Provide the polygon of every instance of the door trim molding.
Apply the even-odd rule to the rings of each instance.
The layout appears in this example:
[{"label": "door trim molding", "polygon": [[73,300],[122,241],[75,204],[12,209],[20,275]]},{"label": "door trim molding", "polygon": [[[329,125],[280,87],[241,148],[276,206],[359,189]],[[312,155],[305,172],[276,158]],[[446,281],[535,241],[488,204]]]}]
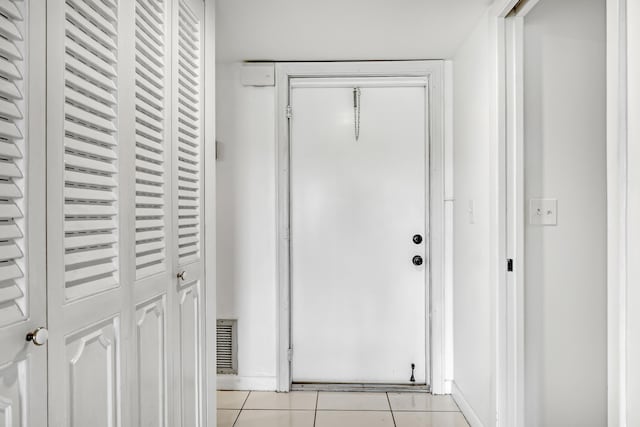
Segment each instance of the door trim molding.
[{"label": "door trim molding", "polygon": [[636,278],[632,265],[638,246],[638,236],[633,234],[632,219],[637,207],[638,186],[633,178],[633,171],[637,165],[637,158],[634,154],[637,138],[637,125],[628,117],[635,117],[638,111],[638,86],[627,76],[633,76],[638,63],[638,45],[637,39],[639,10],[636,2],[625,0],[607,0],[607,159],[608,275],[607,279],[608,297],[608,425],[626,427],[632,424],[634,413],[631,409],[635,404],[632,388],[638,382],[630,373],[634,360],[630,352],[633,348],[632,320],[629,316],[634,304],[629,291]]},{"label": "door trim molding", "polygon": [[429,242],[429,273],[426,277],[427,335],[427,356],[426,377],[434,394],[448,393],[446,377],[447,368],[446,351],[446,326],[447,317],[445,297],[445,281],[449,276],[445,271],[445,213],[445,142],[444,61],[431,61],[324,62],[276,63],[276,169],[277,193],[276,202],[277,218],[276,271],[278,287],[276,300],[278,312],[277,325],[277,390],[283,392],[291,391],[291,367],[289,359],[289,350],[291,343],[291,303],[289,227],[289,141],[290,129],[287,114],[291,79],[309,77],[425,77],[428,82],[429,103],[428,114],[429,132],[428,136],[429,184],[427,198],[429,206],[428,224]]},{"label": "door trim molding", "polygon": [[[497,56],[496,85],[497,177],[497,252],[496,263],[493,267],[496,272],[495,313],[496,338],[495,345],[495,375],[497,426],[524,427],[524,378],[525,374],[524,361],[525,356],[524,343],[525,338],[524,315],[525,300],[524,295],[524,212],[525,208],[524,185],[524,18],[537,4],[540,0],[501,0],[495,4],[491,14],[497,18],[495,27]],[[507,272],[507,259],[513,259],[513,272]]]},{"label": "door trim molding", "polygon": [[204,5],[204,44],[206,51],[204,62],[205,77],[204,84],[204,115],[207,119],[204,125],[203,146],[204,176],[204,214],[203,221],[204,253],[202,258],[205,263],[203,280],[204,298],[203,310],[204,308],[204,337],[203,353],[204,359],[204,418],[203,426],[212,427],[216,425],[217,413],[216,391],[217,387],[216,348],[216,291],[217,287],[216,274],[216,193],[216,120],[216,94],[215,87],[216,83],[215,38],[215,1],[205,0]]}]

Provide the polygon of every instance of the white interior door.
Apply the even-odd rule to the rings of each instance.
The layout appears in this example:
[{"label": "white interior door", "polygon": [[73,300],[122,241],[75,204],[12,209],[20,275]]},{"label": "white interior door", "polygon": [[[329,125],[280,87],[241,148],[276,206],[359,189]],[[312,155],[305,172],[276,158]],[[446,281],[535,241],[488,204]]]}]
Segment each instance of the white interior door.
[{"label": "white interior door", "polygon": [[47,100],[48,104],[47,199],[48,303],[50,332],[49,425],[105,426],[138,425],[199,427],[204,424],[205,393],[203,389],[204,331],[203,278],[203,174],[204,26],[202,0],[50,0],[48,7]]},{"label": "white interior door", "polygon": [[50,0],[47,9],[47,109],[47,187],[48,315],[51,332],[49,362],[49,425],[105,426],[138,425],[198,427],[204,424],[205,393],[203,389],[204,332],[203,278],[203,174],[204,26],[204,2],[200,0]]},{"label": "white interior door", "polygon": [[[44,92],[45,78],[45,17],[43,8],[38,7],[38,1],[0,1],[0,412],[0,425],[4,427],[46,426],[47,347],[25,341],[27,333],[46,326],[45,194],[45,137]],[[39,335],[36,343],[43,344],[45,338]]]},{"label": "white interior door", "polygon": [[177,387],[179,407],[179,425],[183,427],[198,427],[203,425],[204,304],[203,219],[204,193],[203,170],[204,134],[204,3],[200,0],[178,0],[175,5],[173,35],[173,147],[173,189],[174,265],[174,291],[176,295],[174,331],[176,354],[174,362],[174,383]]},{"label": "white interior door", "polygon": [[120,31],[119,6],[116,0],[85,1],[73,0],[51,0],[47,6],[47,99],[47,189],[48,316],[51,335],[49,349],[49,426],[120,426],[123,421],[123,402],[129,399],[129,389],[124,380],[127,347],[130,339],[128,326],[131,322],[129,290],[131,286],[122,262],[127,259],[123,237],[128,233],[126,212],[120,210],[123,198],[121,192],[127,182],[121,170],[122,162],[120,151],[127,137],[119,125],[118,109],[126,92],[119,90],[120,67],[119,54],[124,44]]},{"label": "white interior door", "polygon": [[121,152],[129,168],[128,202],[128,212],[135,212],[135,223],[128,223],[130,249],[135,253],[135,263],[128,272],[132,283],[133,323],[131,331],[134,345],[129,346],[128,354],[132,361],[130,379],[133,411],[133,425],[165,427],[175,425],[176,412],[174,403],[177,395],[170,386],[172,347],[169,332],[170,308],[176,297],[174,291],[175,275],[172,262],[175,252],[172,247],[171,194],[171,45],[173,2],[169,0],[136,0],[127,4],[126,25],[135,28],[135,50],[127,56],[132,62],[126,76],[136,100],[125,105],[126,124],[134,138]]},{"label": "white interior door", "polygon": [[[428,252],[427,225],[427,97],[426,82],[417,79],[298,79],[291,82],[291,205],[292,361],[292,378],[294,382],[363,383],[408,383],[412,373],[411,365],[415,363],[415,381],[424,384],[426,380],[427,341],[426,322],[427,290],[426,279]],[[354,88],[360,88],[360,139],[355,138]],[[413,241],[414,234],[423,238],[417,243]]]}]

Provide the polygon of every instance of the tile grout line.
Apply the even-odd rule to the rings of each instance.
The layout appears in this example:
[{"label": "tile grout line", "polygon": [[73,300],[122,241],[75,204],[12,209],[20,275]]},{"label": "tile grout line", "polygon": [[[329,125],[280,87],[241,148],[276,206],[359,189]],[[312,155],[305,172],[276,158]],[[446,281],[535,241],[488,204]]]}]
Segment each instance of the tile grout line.
[{"label": "tile grout line", "polygon": [[389,393],[387,391],[385,394],[387,398],[387,401],[389,405],[389,409],[391,413],[394,427],[397,427],[396,420],[395,422],[395,417],[390,401]]},{"label": "tile grout line", "polygon": [[[404,413],[411,413],[415,412],[422,413],[456,413],[461,414],[467,426],[471,426],[468,421],[456,401],[452,399],[456,409],[426,409],[428,408],[420,409],[416,408],[412,409],[406,409],[397,411],[393,409],[393,407],[390,401],[390,392],[384,392],[388,406],[388,411],[391,413],[393,426],[398,427],[397,421],[395,418],[395,412]],[[245,410],[247,402],[254,391],[248,390],[244,399],[232,424],[232,427],[236,427],[242,414]],[[319,409],[319,399],[320,391],[316,391],[315,407],[307,410],[308,411],[314,410],[314,417],[312,427],[316,427],[317,423],[317,416]],[[327,411],[350,412],[364,412],[371,411],[376,412],[381,410],[379,409],[346,409],[330,409]],[[295,411],[291,407],[285,410],[288,411]],[[265,410],[272,411],[276,411],[279,409],[266,409]]]},{"label": "tile grout line", "polygon": [[[323,412],[388,412],[392,410],[388,409],[346,409],[322,409]],[[437,412],[452,413],[456,413],[459,411],[437,411],[415,410],[398,410],[395,412]],[[311,409],[307,410],[301,409],[295,409],[298,411],[309,411],[307,412],[314,411]],[[254,409],[257,410],[275,410],[273,409]],[[274,409],[277,410],[279,409]]]},{"label": "tile grout line", "polygon": [[252,392],[253,391],[249,391],[245,399],[244,400],[240,409],[237,416],[232,425],[232,427],[235,427],[236,424],[239,419],[241,412],[242,412],[247,401]]},{"label": "tile grout line", "polygon": [[457,412],[461,414],[467,425],[467,426],[471,426],[471,424],[464,413],[462,411],[459,404],[458,403],[455,399],[454,400],[451,394],[451,399],[456,406],[457,408]]},{"label": "tile grout line", "polygon": [[[310,409],[290,408],[247,408],[246,411],[265,412],[314,412],[314,409]],[[219,409],[223,409],[225,408],[221,408]],[[238,410],[237,408],[234,410]]]},{"label": "tile grout line", "polygon": [[319,395],[320,392],[318,391],[316,391],[316,401],[315,405],[314,418],[313,427],[315,427],[317,418],[318,405]]}]

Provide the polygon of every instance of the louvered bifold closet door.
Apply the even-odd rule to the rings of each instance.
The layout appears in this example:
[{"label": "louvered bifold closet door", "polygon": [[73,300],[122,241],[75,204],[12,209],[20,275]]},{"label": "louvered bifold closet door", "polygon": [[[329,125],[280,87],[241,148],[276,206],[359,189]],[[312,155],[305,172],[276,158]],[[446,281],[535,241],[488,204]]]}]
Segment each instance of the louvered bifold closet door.
[{"label": "louvered bifold closet door", "polygon": [[45,214],[45,133],[44,99],[45,69],[45,17],[43,8],[37,8],[39,1],[3,0],[0,4],[0,426],[46,425],[46,361],[47,349],[24,342],[26,334],[40,327],[46,327]]},{"label": "louvered bifold closet door", "polygon": [[130,149],[131,157],[135,158],[130,177],[131,187],[135,191],[132,215],[135,219],[133,234],[135,238],[133,276],[134,327],[132,333],[134,338],[132,387],[135,405],[133,421],[135,426],[171,427],[170,417],[175,410],[175,405],[169,403],[174,395],[168,387],[170,355],[168,338],[169,302],[176,299],[172,294],[175,275],[170,261],[173,251],[168,246],[171,241],[171,171],[170,74],[171,70],[169,41],[171,32],[170,0],[132,0],[133,33],[133,91],[134,99],[131,112],[133,140]]},{"label": "louvered bifold closet door", "polygon": [[203,19],[204,3],[200,0],[175,0],[173,14],[173,67],[172,71],[173,101],[172,123],[173,127],[173,145],[172,156],[174,248],[177,255],[174,261],[178,277],[175,283],[177,296],[177,323],[174,333],[179,353],[176,362],[174,380],[178,386],[180,409],[178,425],[184,427],[200,427],[203,422],[203,389],[204,309],[203,216],[204,194],[203,170],[204,128],[204,23]]},{"label": "louvered bifold closet door", "polygon": [[131,284],[123,280],[121,264],[121,235],[123,219],[119,211],[121,199],[120,150],[123,138],[119,125],[120,76],[119,53],[123,42],[119,24],[120,7],[117,0],[48,0],[47,5],[47,129],[48,197],[47,204],[48,300],[50,333],[49,356],[49,426],[121,426],[123,422],[123,345],[128,342],[126,325],[130,322],[128,288]]}]

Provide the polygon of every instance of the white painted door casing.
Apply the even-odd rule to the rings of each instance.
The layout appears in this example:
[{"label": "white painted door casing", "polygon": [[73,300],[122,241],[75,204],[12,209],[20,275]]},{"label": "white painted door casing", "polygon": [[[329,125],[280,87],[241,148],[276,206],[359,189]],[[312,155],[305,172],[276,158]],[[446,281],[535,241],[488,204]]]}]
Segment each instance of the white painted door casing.
[{"label": "white painted door casing", "polygon": [[286,113],[290,100],[290,81],[295,78],[332,77],[387,77],[391,76],[423,78],[427,80],[429,105],[428,114],[429,131],[428,135],[429,193],[429,246],[428,250],[429,267],[427,307],[431,307],[427,337],[431,351],[427,354],[428,362],[427,380],[434,394],[448,393],[451,385],[448,380],[451,367],[446,349],[451,342],[450,308],[451,286],[448,264],[445,260],[446,247],[450,245],[451,237],[448,225],[451,218],[450,203],[452,199],[449,168],[450,140],[445,131],[445,124],[450,120],[445,113],[445,94],[450,92],[447,81],[444,61],[374,61],[370,62],[302,63],[276,63],[277,111],[278,118],[276,130],[277,150],[276,164],[277,172],[278,241],[276,254],[278,266],[277,275],[278,284],[277,299],[280,308],[277,325],[277,386],[279,391],[289,391],[291,382],[289,355],[291,323],[290,298],[291,287],[289,271],[290,267],[289,228],[290,223],[289,206],[289,163],[290,128]]}]

